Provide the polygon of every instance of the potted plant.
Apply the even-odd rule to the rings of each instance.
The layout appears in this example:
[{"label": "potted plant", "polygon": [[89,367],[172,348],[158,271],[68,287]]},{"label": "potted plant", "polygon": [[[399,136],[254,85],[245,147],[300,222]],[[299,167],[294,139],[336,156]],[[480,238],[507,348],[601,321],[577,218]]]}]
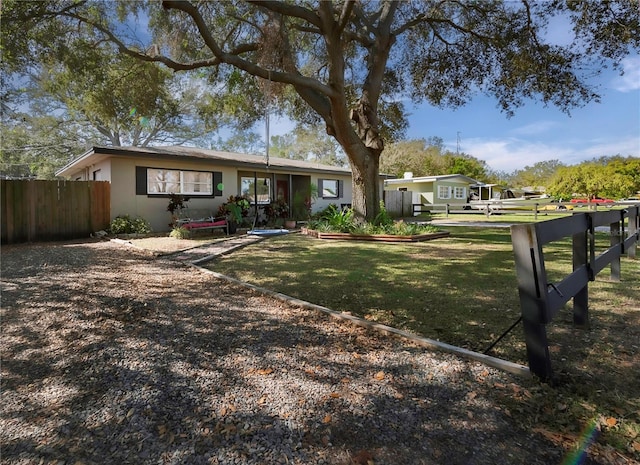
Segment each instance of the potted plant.
[{"label": "potted plant", "polygon": [[186,207],[186,204],[190,199],[180,194],[170,193],[169,196],[169,203],[167,207],[167,211],[171,213],[172,220],[169,226],[173,228],[177,225],[181,210]]},{"label": "potted plant", "polygon": [[264,210],[267,218],[267,223],[277,226],[283,226],[286,220],[289,216],[289,205],[281,198],[273,202],[268,205],[266,205]]},{"label": "potted plant", "polygon": [[230,196],[228,200],[220,206],[217,213],[219,217],[225,217],[228,223],[229,233],[233,235],[236,231],[238,226],[243,222],[243,218],[247,216],[250,206],[249,200],[242,196]]},{"label": "potted plant", "polygon": [[287,218],[286,220],[285,218],[284,227],[287,229],[295,229],[297,225],[297,221],[296,220],[291,218]]}]

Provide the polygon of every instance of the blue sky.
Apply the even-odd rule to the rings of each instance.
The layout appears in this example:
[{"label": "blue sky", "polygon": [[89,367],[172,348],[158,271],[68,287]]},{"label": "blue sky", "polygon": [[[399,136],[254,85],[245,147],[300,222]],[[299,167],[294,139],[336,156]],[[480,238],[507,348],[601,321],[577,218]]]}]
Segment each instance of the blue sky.
[{"label": "blue sky", "polygon": [[[601,96],[600,104],[593,102],[581,107],[572,109],[569,116],[553,106],[544,107],[541,103],[532,101],[517,110],[514,116],[509,118],[497,108],[497,100],[481,95],[476,96],[467,106],[454,110],[436,108],[428,105],[414,106],[410,103],[406,104],[410,126],[407,132],[407,139],[417,139],[435,136],[442,138],[447,149],[456,152],[459,137],[460,151],[485,161],[491,169],[509,172],[547,160],[559,160],[568,166],[602,156],[622,155],[640,157],[640,55],[624,59],[624,76],[613,70],[603,71],[593,82]],[[270,135],[281,135],[291,130],[294,126],[288,121],[271,121]],[[259,123],[255,130],[261,131]]]},{"label": "blue sky", "polygon": [[603,72],[596,80],[601,98],[601,103],[593,103],[571,110],[570,116],[551,106],[545,108],[541,103],[532,102],[517,110],[515,116],[509,119],[497,109],[495,100],[479,95],[468,105],[456,110],[441,110],[427,105],[411,109],[409,138],[441,137],[449,150],[456,151],[459,131],[460,150],[484,161],[493,169],[510,172],[541,161],[557,159],[570,166],[599,156],[618,155],[640,157],[640,55],[624,59],[625,74],[621,77],[614,71]]}]

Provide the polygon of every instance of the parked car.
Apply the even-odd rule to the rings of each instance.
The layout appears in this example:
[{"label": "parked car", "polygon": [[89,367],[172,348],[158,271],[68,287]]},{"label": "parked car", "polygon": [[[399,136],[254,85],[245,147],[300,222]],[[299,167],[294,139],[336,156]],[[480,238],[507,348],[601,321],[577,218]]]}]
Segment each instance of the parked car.
[{"label": "parked car", "polygon": [[640,197],[630,197],[628,198],[619,200],[618,203],[625,204],[640,204]]},{"label": "parked car", "polygon": [[542,206],[538,208],[538,211],[544,211],[567,210],[573,210],[575,206],[567,204],[562,204],[561,201],[556,200],[552,200],[549,204]]},{"label": "parked car", "polygon": [[571,203],[576,204],[588,204],[588,203],[600,205],[603,204],[611,204],[615,203],[615,201],[611,199],[609,199],[596,197],[591,199],[585,198],[575,198],[571,199]]}]

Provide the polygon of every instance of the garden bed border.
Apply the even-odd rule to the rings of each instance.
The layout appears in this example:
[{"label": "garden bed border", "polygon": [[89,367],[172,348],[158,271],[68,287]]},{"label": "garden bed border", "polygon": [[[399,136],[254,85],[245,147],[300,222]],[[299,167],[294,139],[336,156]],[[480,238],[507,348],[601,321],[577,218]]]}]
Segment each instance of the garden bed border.
[{"label": "garden bed border", "polygon": [[315,230],[306,228],[302,228],[301,233],[315,238],[333,240],[349,240],[370,241],[393,242],[418,242],[432,240],[449,236],[451,232],[447,231],[444,231],[414,235],[399,235],[377,234],[372,235],[366,234],[339,233],[329,232],[322,232]]}]

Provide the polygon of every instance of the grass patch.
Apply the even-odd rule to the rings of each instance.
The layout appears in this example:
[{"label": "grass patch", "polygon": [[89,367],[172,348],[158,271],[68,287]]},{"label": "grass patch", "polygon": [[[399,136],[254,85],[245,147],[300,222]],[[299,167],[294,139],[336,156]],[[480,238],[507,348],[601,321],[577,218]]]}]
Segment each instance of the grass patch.
[{"label": "grass patch", "polygon": [[[508,228],[483,228],[447,227],[452,236],[428,242],[394,244],[345,241],[324,241],[296,234],[275,237],[243,249],[209,264],[212,270],[279,292],[448,343],[482,352],[519,317],[520,311],[510,234]],[[531,380],[525,394],[512,392],[510,387],[498,388],[497,395],[504,395],[505,406],[526,425],[546,429],[552,434],[562,432],[565,441],[578,440],[579,432],[592,420],[601,428],[601,441],[640,460],[640,261],[623,258],[622,263],[622,283],[609,282],[605,269],[589,287],[592,328],[588,331],[574,328],[569,304],[548,327],[553,366],[561,385],[554,389]],[[558,281],[571,272],[571,254],[570,239],[546,245],[545,255],[550,281]],[[491,355],[523,364],[527,363],[521,324],[497,345]],[[607,245],[609,237],[601,233],[596,242]]]}]

